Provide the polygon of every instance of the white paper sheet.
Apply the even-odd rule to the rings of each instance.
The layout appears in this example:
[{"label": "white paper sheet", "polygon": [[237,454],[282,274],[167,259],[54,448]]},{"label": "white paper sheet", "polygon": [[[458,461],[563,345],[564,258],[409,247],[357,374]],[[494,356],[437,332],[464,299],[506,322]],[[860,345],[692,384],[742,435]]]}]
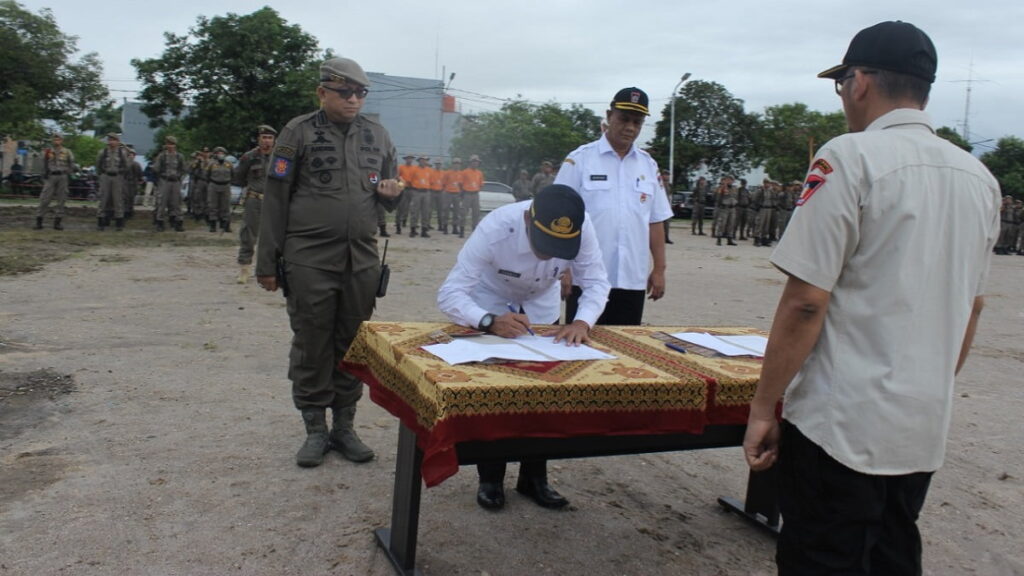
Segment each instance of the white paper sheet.
[{"label": "white paper sheet", "polygon": [[763,356],[767,342],[767,338],[756,335],[713,335],[706,333],[683,332],[671,334],[676,338],[714,350],[726,356]]},{"label": "white paper sheet", "polygon": [[458,338],[449,343],[428,345],[421,348],[452,365],[493,360],[535,361],[539,362],[614,359],[615,357],[585,345],[575,346],[566,346],[564,342],[554,343],[551,337],[524,335],[512,340],[492,335],[475,337]]}]

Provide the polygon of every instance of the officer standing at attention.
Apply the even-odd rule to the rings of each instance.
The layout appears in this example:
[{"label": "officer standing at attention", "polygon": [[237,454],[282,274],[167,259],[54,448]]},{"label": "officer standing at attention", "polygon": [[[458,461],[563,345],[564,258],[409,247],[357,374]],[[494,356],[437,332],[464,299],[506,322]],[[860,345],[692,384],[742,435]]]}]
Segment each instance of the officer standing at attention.
[{"label": "officer standing at attention", "polygon": [[[409,209],[410,213],[410,232],[409,237],[418,237],[429,238],[428,229],[430,210],[429,204],[430,198],[430,172],[429,157],[420,155],[417,159],[419,165],[413,168],[410,172],[412,178],[411,187],[408,191],[410,195]],[[416,231],[420,226],[420,234]]]},{"label": "officer standing at attention", "polygon": [[408,221],[409,207],[411,200],[412,193],[408,189],[412,182],[414,172],[416,167],[412,162],[417,158],[412,154],[403,155],[404,164],[398,165],[398,178],[405,187],[401,193],[396,210],[396,216],[395,229],[397,234],[401,234],[403,226],[406,226]]},{"label": "officer standing at attention", "polygon": [[732,176],[726,176],[721,179],[719,187],[715,194],[716,200],[715,233],[717,239],[715,244],[721,247],[722,239],[726,237],[728,246],[736,246],[733,240],[735,230],[736,208],[738,201],[738,186]]},{"label": "officer standing at attention", "polygon": [[691,235],[705,235],[703,231],[704,208],[706,203],[706,199],[709,189],[709,185],[705,177],[701,175],[698,179],[691,197],[692,206],[691,221]]},{"label": "officer standing at attention", "polygon": [[267,125],[261,125],[257,128],[258,134],[258,146],[242,155],[234,172],[234,184],[243,189],[243,218],[240,231],[240,244],[237,261],[240,267],[238,283],[243,284],[248,281],[255,246],[259,235],[263,194],[270,157],[277,131],[272,127]]},{"label": "officer standing at attention", "polygon": [[[572,152],[562,164],[555,181],[577,190],[585,202],[588,215],[593,221],[611,286],[608,303],[597,324],[636,325],[641,324],[645,295],[654,301],[664,296],[666,263],[663,222],[673,216],[667,197],[658,184],[658,166],[649,154],[636,146],[635,142],[649,112],[647,94],[638,88],[628,87],[616,93],[606,114],[607,129],[599,140],[584,145]],[[567,318],[574,318],[582,291],[581,287],[574,285],[566,304]],[[648,265],[653,259],[653,268],[648,273]]]},{"label": "officer standing at attention", "polygon": [[749,209],[751,201],[750,196],[750,192],[747,186],[747,181],[744,179],[740,179],[737,194],[737,205],[735,211],[735,226],[733,232],[734,239],[738,231],[739,240],[746,240],[746,236],[748,224],[748,219]]},{"label": "officer standing at attention", "polygon": [[541,162],[540,170],[531,178],[531,196],[536,196],[540,190],[554,183],[555,177],[552,162],[545,160]]},{"label": "officer standing at attention", "polygon": [[528,171],[524,169],[521,170],[517,179],[512,185],[512,194],[516,201],[521,201],[530,199],[532,196],[532,189]]},{"label": "officer standing at attention", "polygon": [[164,150],[154,160],[155,170],[158,176],[160,190],[158,194],[159,203],[157,207],[157,231],[164,231],[164,222],[168,219],[173,229],[179,232],[184,231],[183,226],[181,208],[181,181],[187,169],[184,156],[177,151],[177,139],[173,136],[166,136]]},{"label": "officer standing at attention", "polygon": [[231,196],[230,186],[233,176],[233,165],[225,159],[227,152],[225,148],[219,146],[214,149],[213,159],[207,165],[205,172],[207,183],[207,219],[210,232],[216,232],[218,221],[223,232],[230,232]]},{"label": "officer standing at attention", "polygon": [[[295,459],[300,467],[320,466],[327,449],[334,448],[350,461],[367,462],[375,453],[360,440],[353,427],[356,404],[362,394],[362,381],[338,367],[362,322],[371,318],[380,275],[375,222],[378,203],[392,211],[400,194],[395,150],[388,132],[378,123],[360,114],[370,81],[358,62],[338,56],[321,63],[317,94],[321,109],[292,119],[280,133],[273,152],[265,188],[262,222],[257,250],[257,281],[266,291],[284,289],[293,336],[289,370],[294,404],[301,412],[307,436]],[[327,432],[326,408],[332,409],[333,430]]]},{"label": "officer standing at attention", "polygon": [[[442,220],[442,200],[444,181],[444,173],[442,160],[438,159],[433,161],[433,166],[430,171],[430,182],[429,186],[430,192],[430,200],[429,205],[431,213],[436,214],[436,219],[439,229],[443,228]],[[447,235],[447,230],[443,229],[442,232]]]},{"label": "officer standing at attention", "polygon": [[451,225],[451,233],[456,234],[463,224],[462,216],[461,201],[462,190],[461,183],[462,166],[461,159],[456,157],[452,159],[449,169],[445,171],[443,181],[443,190],[441,224],[443,230],[447,230],[449,222]]},{"label": "officer standing at attention", "polygon": [[124,229],[122,188],[124,175],[128,168],[128,157],[121,143],[119,135],[111,132],[107,137],[107,145],[99,154],[95,165],[99,181],[97,214],[98,230],[103,231],[110,223],[105,213],[107,204],[112,204],[116,230],[120,231]]},{"label": "officer standing at attention", "polygon": [[135,161],[136,157],[136,152],[130,146],[127,150],[129,165],[124,177],[124,187],[123,191],[124,207],[124,214],[125,218],[133,218],[135,201],[141,183],[143,179],[142,167]]},{"label": "officer standing at attention", "polygon": [[64,214],[68,191],[68,184],[70,175],[74,170],[75,161],[73,153],[68,149],[63,147],[63,136],[59,134],[54,134],[52,139],[53,147],[46,150],[43,156],[43,175],[45,183],[40,198],[34,229],[43,229],[43,219],[51,202],[56,200],[56,207],[54,211],[54,230],[63,230],[61,223]]},{"label": "officer standing at attention", "polygon": [[[587,341],[589,332],[604,308],[610,288],[593,224],[586,217],[583,201],[569,186],[553,185],[542,189],[536,198],[500,207],[487,215],[460,251],[456,263],[438,292],[438,307],[452,322],[508,338],[527,334],[531,323],[558,324],[562,293],[561,276],[570,270],[573,278],[583,289],[577,318],[557,331],[554,339],[572,345]],[[563,508],[569,502],[548,485],[545,460],[523,460],[516,490],[546,508]],[[481,507],[494,510],[502,508],[505,502],[503,484],[507,462],[478,464],[479,482],[477,501]]]},{"label": "officer standing at attention", "polygon": [[480,222],[480,202],[479,193],[482,188],[484,180],[484,174],[479,170],[480,158],[474,154],[469,157],[469,167],[463,170],[461,175],[462,195],[462,214],[458,237],[463,238],[465,233],[464,226],[467,221],[471,219],[473,230]]}]

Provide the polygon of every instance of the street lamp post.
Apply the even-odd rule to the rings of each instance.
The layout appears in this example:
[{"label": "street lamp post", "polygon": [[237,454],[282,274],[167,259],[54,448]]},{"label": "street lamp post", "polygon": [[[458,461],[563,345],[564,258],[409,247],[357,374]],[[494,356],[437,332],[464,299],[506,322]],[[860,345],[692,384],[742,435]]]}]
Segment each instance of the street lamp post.
[{"label": "street lamp post", "polygon": [[686,82],[691,75],[688,71],[682,76],[680,80],[674,88],[670,102],[670,128],[669,173],[670,173],[668,187],[669,192],[671,193],[675,175],[674,170],[674,138],[676,130],[675,117],[675,104],[676,96],[682,84]]}]

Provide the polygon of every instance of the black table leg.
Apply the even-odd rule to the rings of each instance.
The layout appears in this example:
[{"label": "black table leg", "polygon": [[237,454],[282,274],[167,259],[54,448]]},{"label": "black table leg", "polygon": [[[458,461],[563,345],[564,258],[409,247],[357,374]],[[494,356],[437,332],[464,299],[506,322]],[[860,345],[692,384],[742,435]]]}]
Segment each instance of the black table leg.
[{"label": "black table leg", "polygon": [[761,472],[750,472],[749,476],[745,502],[740,502],[733,498],[722,497],[717,500],[724,508],[740,515],[757,526],[765,529],[777,535],[780,529],[780,515],[778,506],[777,469],[773,467]]},{"label": "black table leg", "polygon": [[391,527],[374,530],[378,544],[384,549],[397,573],[403,576],[420,576],[420,572],[415,568],[415,562],[422,481],[421,474],[422,453],[416,448],[416,434],[403,423],[400,427],[396,463],[396,473],[393,496]]}]

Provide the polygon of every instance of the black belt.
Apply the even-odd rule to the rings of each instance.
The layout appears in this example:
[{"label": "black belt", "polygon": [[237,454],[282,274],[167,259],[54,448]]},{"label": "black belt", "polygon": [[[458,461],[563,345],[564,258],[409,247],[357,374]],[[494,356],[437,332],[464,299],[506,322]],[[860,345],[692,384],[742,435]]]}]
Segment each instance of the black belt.
[{"label": "black belt", "polygon": [[178,180],[178,178],[176,177],[172,178],[168,177],[164,177],[163,179],[170,182],[177,182]]},{"label": "black belt", "polygon": [[108,171],[104,173],[109,176],[116,176],[121,174],[118,172],[110,172]]},{"label": "black belt", "polygon": [[217,181],[210,180],[211,183],[219,185],[225,185],[230,183],[230,181],[219,182]]},{"label": "black belt", "polygon": [[49,174],[50,176],[63,175],[66,173],[62,171],[51,171]]}]

